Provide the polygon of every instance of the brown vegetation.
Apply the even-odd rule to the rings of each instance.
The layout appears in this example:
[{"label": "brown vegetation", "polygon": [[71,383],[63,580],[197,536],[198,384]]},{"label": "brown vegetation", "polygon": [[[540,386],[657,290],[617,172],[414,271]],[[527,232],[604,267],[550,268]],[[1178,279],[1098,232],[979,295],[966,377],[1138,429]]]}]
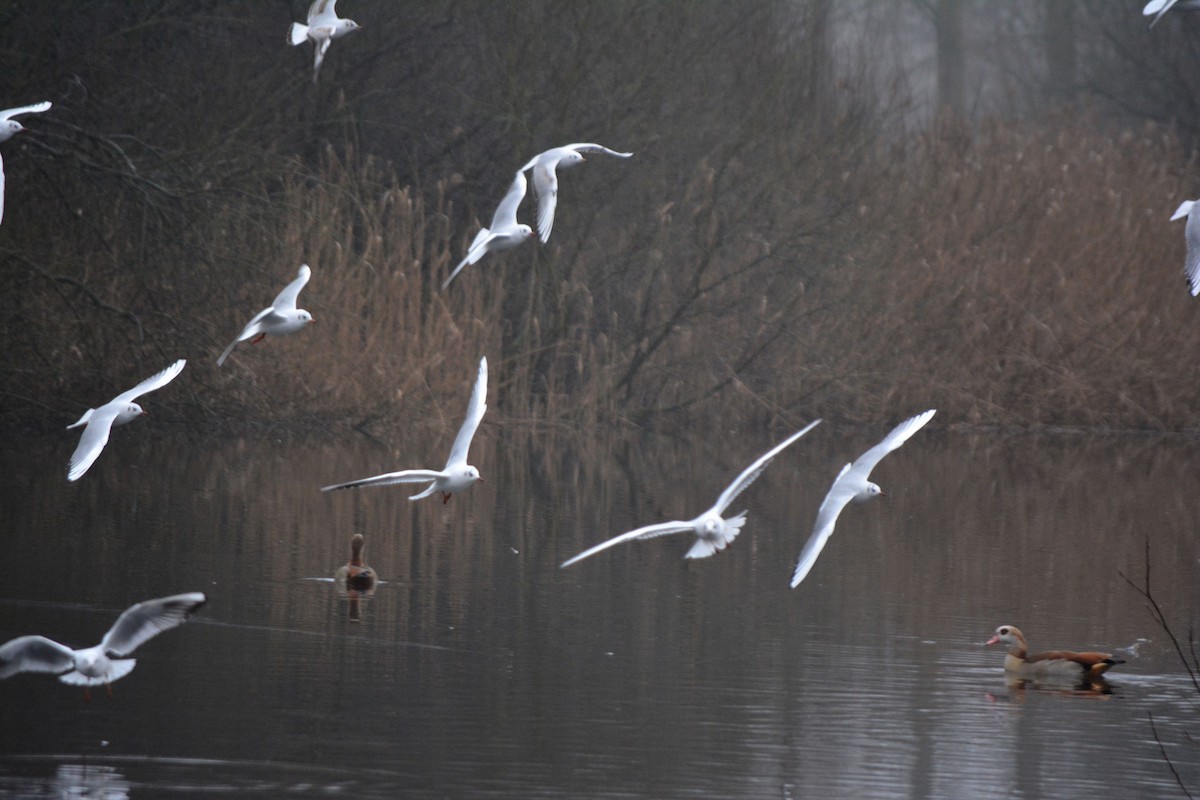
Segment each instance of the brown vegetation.
[{"label": "brown vegetation", "polygon": [[[28,9],[11,12],[8,36],[41,43],[22,52],[24,67],[74,71],[52,113],[32,122],[21,146],[6,145],[10,204],[0,236],[3,426],[54,426],[182,355],[190,360],[183,380],[153,400],[190,420],[357,426],[369,432],[403,420],[456,427],[480,354],[492,361],[491,407],[509,421],[590,426],[602,421],[681,425],[718,419],[729,425],[826,417],[874,422],[934,405],[946,420],[982,425],[1077,425],[1177,430],[1198,427],[1197,356],[1182,276],[1183,227],[1166,221],[1196,170],[1171,130],[1078,114],[966,127],[944,122],[919,135],[896,125],[896,94],[827,61],[828,4],[759,4],[749,8],[531,2],[506,7],[429,4],[402,24],[393,19],[333,51],[314,90],[309,83],[308,54],[288,53],[274,37],[276,16],[258,8],[251,17],[203,16],[193,3],[170,2],[114,16],[95,6],[61,29]],[[637,152],[633,161],[594,160],[562,177],[558,222],[551,241],[487,257],[443,292],[438,288],[502,193],[513,168],[544,147],[588,139]],[[292,337],[238,349],[222,370],[214,357],[304,262],[314,269],[301,301],[319,324]],[[547,71],[546,20],[572,43]],[[188,66],[200,64],[221,93],[196,93]],[[16,102],[41,99],[43,91],[27,80]],[[616,45],[637,60],[613,60]],[[532,195],[520,215],[532,220]]]}]

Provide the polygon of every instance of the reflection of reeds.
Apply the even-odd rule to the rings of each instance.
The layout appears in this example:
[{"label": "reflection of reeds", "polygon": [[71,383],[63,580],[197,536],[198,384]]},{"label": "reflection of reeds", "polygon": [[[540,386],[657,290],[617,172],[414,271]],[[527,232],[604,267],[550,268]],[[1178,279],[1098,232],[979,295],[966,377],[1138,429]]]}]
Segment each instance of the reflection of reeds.
[{"label": "reflection of reeds", "polygon": [[[878,421],[934,405],[952,419],[987,425],[1081,425],[1177,429],[1199,425],[1197,346],[1186,322],[1189,301],[1181,275],[1183,228],[1167,223],[1170,209],[1188,190],[1185,163],[1171,135],[1153,127],[1116,136],[1086,123],[1065,118],[1050,126],[998,123],[970,133],[936,129],[888,159],[871,162],[867,148],[828,166],[760,178],[759,163],[710,153],[681,176],[663,170],[656,180],[684,179],[650,217],[608,207],[602,231],[577,198],[549,246],[531,245],[483,259],[445,292],[438,287],[476,230],[451,224],[450,180],[421,190],[398,185],[385,164],[329,152],[315,176],[296,169],[252,198],[205,207],[206,215],[158,254],[162,267],[152,274],[123,271],[121,264],[146,257],[119,235],[115,217],[95,221],[110,232],[111,249],[79,253],[68,236],[47,239],[46,264],[16,265],[33,275],[7,310],[8,343],[1,362],[11,399],[2,412],[9,421],[75,417],[84,396],[100,401],[127,384],[117,368],[100,376],[98,365],[130,365],[129,376],[183,355],[190,359],[183,388],[154,400],[203,419],[352,425],[377,436],[397,424],[457,427],[479,356],[493,359],[492,413],[517,422],[591,426],[602,420],[771,421],[782,430],[817,416]],[[303,261],[313,265],[313,279],[300,300],[318,324],[292,337],[240,348],[222,370],[213,358]],[[803,179],[817,180],[822,201],[789,206]],[[55,397],[70,407],[38,408],[36,397]],[[790,153],[782,146],[768,160],[784,164]]]}]

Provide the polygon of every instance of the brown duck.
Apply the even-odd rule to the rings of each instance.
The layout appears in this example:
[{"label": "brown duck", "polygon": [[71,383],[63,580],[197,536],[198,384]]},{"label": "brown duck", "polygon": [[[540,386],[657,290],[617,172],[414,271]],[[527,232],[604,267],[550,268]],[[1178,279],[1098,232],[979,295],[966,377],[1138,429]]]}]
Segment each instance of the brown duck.
[{"label": "brown duck", "polygon": [[984,645],[1001,643],[1009,646],[1005,661],[1005,671],[1026,679],[1076,679],[1082,682],[1097,680],[1114,665],[1126,662],[1114,658],[1111,653],[1095,652],[1052,651],[1029,655],[1026,639],[1019,629],[1011,625],[1002,625],[996,629],[995,634]]}]

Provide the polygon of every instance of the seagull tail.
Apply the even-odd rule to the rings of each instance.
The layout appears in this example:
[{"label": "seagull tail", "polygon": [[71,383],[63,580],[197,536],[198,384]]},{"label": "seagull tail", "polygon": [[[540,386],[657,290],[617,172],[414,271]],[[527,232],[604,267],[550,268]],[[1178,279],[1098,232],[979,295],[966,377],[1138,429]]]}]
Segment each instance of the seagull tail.
[{"label": "seagull tail", "polygon": [[298,23],[293,22],[289,30],[288,39],[288,43],[292,46],[298,46],[307,40],[308,32],[308,26]]},{"label": "seagull tail", "polygon": [[702,538],[697,540],[693,546],[685,555],[684,559],[696,559],[709,557],[720,551],[724,550],[738,535],[746,520],[746,512],[744,511],[737,515],[725,520],[721,533],[716,539],[710,540]]}]

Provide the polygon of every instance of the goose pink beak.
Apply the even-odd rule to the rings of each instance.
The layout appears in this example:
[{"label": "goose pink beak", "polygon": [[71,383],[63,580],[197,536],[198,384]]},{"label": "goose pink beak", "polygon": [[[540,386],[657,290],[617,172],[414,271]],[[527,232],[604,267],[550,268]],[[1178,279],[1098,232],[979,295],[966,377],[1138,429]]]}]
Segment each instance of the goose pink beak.
[{"label": "goose pink beak", "polygon": [[983,644],[985,646],[989,646],[1000,642],[1000,638],[999,635],[995,635]]}]

